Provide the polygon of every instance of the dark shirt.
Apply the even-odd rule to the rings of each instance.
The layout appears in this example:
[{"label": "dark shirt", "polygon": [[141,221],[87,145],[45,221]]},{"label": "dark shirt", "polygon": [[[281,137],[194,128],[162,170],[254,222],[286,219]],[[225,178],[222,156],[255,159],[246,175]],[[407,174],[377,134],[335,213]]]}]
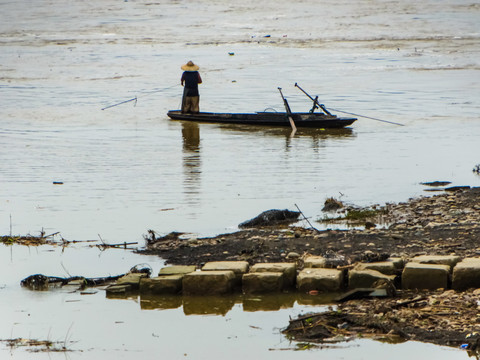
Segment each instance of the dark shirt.
[{"label": "dark shirt", "polygon": [[185,81],[185,89],[189,91],[187,91],[187,96],[199,96],[198,85],[198,84],[203,82],[198,71],[185,71],[182,75],[181,81],[182,85]]}]

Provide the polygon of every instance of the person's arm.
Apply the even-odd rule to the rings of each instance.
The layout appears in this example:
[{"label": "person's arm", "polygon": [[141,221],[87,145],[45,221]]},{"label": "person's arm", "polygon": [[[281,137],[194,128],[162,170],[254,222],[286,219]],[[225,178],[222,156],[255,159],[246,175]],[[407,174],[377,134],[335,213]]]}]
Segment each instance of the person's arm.
[{"label": "person's arm", "polygon": [[184,86],[185,76],[185,71],[182,75],[181,80],[181,85]]},{"label": "person's arm", "polygon": [[198,84],[201,84],[202,83],[202,79],[200,75],[200,73],[198,73]]}]

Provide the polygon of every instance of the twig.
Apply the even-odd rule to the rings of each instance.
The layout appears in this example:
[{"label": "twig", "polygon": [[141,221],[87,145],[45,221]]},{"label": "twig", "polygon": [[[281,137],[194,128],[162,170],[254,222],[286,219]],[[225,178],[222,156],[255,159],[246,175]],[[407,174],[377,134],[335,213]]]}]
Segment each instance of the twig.
[{"label": "twig", "polygon": [[312,229],[316,231],[318,233],[320,233],[320,230],[319,230],[314,227],[313,226],[304,214],[300,209],[297,204],[294,204],[300,213],[310,226],[311,228]]},{"label": "twig", "polygon": [[404,306],[417,302],[424,300],[426,300],[426,297],[420,296],[418,296],[413,299],[400,302],[392,306],[392,308],[396,308]]}]

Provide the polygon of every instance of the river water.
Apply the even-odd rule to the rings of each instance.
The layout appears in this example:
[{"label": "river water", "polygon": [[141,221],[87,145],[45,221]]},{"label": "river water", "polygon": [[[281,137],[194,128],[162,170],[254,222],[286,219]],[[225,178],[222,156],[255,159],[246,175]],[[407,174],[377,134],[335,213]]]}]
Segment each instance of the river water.
[{"label": "river water", "polygon": [[[235,231],[239,223],[271,208],[300,208],[313,221],[323,217],[321,209],[326,198],[333,197],[358,206],[402,201],[426,194],[422,181],[448,180],[454,185],[480,186],[480,177],[471,171],[479,163],[480,5],[472,0],[390,1],[386,0],[354,1],[178,1],[13,1],[1,0],[0,5],[0,134],[2,141],[0,183],[0,230],[1,234],[53,233],[59,231],[66,240],[100,240],[110,243],[138,242],[140,247],[147,229],[163,234],[176,230],[199,236]],[[301,352],[271,350],[292,347],[278,332],[296,313],[320,309],[297,302],[279,311],[243,311],[249,307],[236,298],[228,313],[216,316],[186,316],[187,305],[164,311],[143,309],[140,300],[106,300],[103,292],[86,296],[61,292],[35,294],[18,288],[20,279],[31,274],[104,276],[124,272],[137,263],[149,263],[156,272],[163,265],[159,258],[139,256],[123,250],[100,251],[85,244],[64,249],[0,247],[1,337],[72,338],[75,351],[68,358],[129,358],[163,356],[171,359],[217,357],[311,358],[325,355],[333,359],[399,357],[427,350],[438,358],[467,358],[465,352],[417,343],[387,345],[365,340],[334,348]],[[311,101],[294,86],[296,82],[328,107],[405,125],[401,126],[362,117],[345,131],[299,130],[293,137],[288,129],[181,123],[167,119],[166,112],[181,105],[180,66],[191,59],[198,64],[204,82],[200,87],[202,110],[222,112],[282,111],[283,104],[277,88],[281,86],[294,112],[311,109]],[[14,358],[29,358],[33,354],[15,350],[8,355]],[[39,358],[57,354],[34,354]]]}]

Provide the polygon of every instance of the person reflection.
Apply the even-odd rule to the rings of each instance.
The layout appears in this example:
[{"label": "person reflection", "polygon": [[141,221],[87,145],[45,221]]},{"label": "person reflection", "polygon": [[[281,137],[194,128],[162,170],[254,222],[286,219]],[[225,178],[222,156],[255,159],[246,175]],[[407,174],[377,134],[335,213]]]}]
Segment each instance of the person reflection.
[{"label": "person reflection", "polygon": [[183,153],[184,184],[184,192],[190,205],[198,204],[198,196],[200,184],[201,167],[200,148],[200,132],[198,124],[185,122],[182,125]]}]

